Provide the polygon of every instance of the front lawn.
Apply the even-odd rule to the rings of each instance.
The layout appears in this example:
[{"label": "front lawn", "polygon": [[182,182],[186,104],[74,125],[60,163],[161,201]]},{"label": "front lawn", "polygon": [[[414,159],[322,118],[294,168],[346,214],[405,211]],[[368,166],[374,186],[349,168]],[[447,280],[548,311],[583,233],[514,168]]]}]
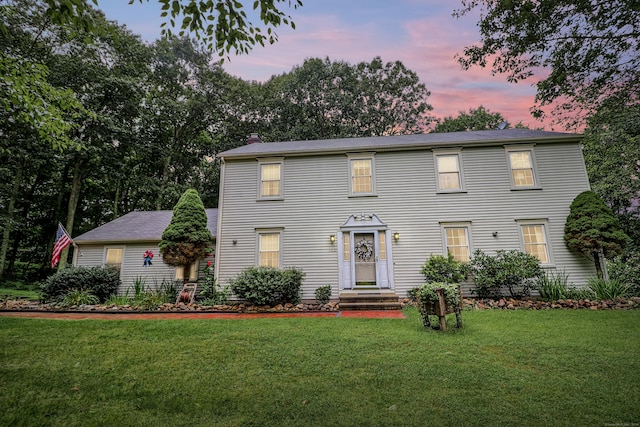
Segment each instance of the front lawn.
[{"label": "front lawn", "polygon": [[471,311],[463,313],[464,329],[441,332],[425,330],[415,309],[410,308],[405,320],[326,318],[302,318],[230,320],[85,320],[79,321],[0,318],[0,425],[172,425],[234,426],[245,425],[391,425],[636,425],[640,418],[640,310],[626,311],[555,310],[539,311]]}]

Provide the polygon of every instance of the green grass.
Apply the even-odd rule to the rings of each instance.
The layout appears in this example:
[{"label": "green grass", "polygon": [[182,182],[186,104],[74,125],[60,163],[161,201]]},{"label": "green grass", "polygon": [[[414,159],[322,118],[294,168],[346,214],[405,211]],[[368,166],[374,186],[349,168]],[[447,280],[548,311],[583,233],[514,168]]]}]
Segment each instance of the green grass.
[{"label": "green grass", "polygon": [[35,300],[39,300],[40,294],[38,291],[20,289],[8,288],[0,288],[0,300],[5,298],[10,299],[22,299]]},{"label": "green grass", "polygon": [[127,321],[85,320],[79,321],[0,318],[0,425],[86,426],[91,425],[316,426],[429,425],[476,426],[499,425],[633,425],[640,422],[640,311],[475,311],[463,313],[464,329],[441,332],[425,330],[415,309],[408,309],[406,320],[326,318],[287,318],[283,319]]}]

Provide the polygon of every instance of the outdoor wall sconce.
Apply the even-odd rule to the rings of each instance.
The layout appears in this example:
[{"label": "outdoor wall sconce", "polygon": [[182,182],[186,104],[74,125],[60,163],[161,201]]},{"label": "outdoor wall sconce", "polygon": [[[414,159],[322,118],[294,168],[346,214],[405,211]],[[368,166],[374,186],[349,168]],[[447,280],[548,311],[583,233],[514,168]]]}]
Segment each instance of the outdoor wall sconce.
[{"label": "outdoor wall sconce", "polygon": [[331,234],[329,238],[329,239],[331,243],[335,243],[336,239],[336,235],[335,234]]},{"label": "outdoor wall sconce", "polygon": [[237,240],[235,239],[233,240],[232,241],[233,245],[236,245],[237,244]]},{"label": "outdoor wall sconce", "polygon": [[493,237],[497,237],[498,236],[498,232],[496,231],[495,230],[492,234]]},{"label": "outdoor wall sconce", "polygon": [[393,237],[394,241],[398,242],[397,241],[399,240],[400,236],[400,234],[398,232],[394,232]]}]

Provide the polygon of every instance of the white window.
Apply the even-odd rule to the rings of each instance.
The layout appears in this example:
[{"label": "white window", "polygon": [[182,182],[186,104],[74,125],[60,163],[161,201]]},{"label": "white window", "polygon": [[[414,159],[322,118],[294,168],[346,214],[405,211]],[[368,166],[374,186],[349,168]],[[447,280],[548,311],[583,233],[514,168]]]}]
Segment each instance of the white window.
[{"label": "white window", "polygon": [[522,247],[525,252],[538,258],[542,264],[550,264],[550,254],[546,232],[546,225],[544,222],[536,221],[519,221],[519,224],[521,236]]},{"label": "white window", "polygon": [[445,250],[447,254],[451,254],[455,259],[461,262],[468,262],[470,258],[469,231],[469,224],[442,224],[443,232],[443,238],[445,245]]},{"label": "white window", "polygon": [[180,266],[176,267],[176,280],[182,281],[186,279],[189,281],[197,281],[198,262],[194,262],[186,267],[188,271],[188,277],[185,277],[185,270],[185,266]]},{"label": "white window", "polygon": [[524,189],[539,188],[535,165],[535,160],[533,148],[532,146],[525,147],[506,147],[512,189]]},{"label": "white window", "polygon": [[258,232],[258,266],[273,267],[280,268],[281,239],[281,233],[276,231],[269,232]]},{"label": "white window", "polygon": [[453,192],[464,191],[464,183],[461,164],[461,154],[460,150],[434,150],[437,187],[438,192]]},{"label": "white window", "polygon": [[104,266],[107,267],[114,268],[120,271],[122,267],[123,256],[124,248],[120,247],[116,248],[114,247],[106,248],[105,253]]},{"label": "white window", "polygon": [[349,155],[349,161],[350,179],[349,183],[351,196],[364,196],[375,195],[375,185],[374,162],[374,158],[373,154],[363,154],[359,155]]},{"label": "white window", "polygon": [[258,164],[259,170],[259,185],[258,198],[267,200],[282,199],[283,195],[282,189],[283,163],[283,158],[273,158],[271,159],[260,159]]}]

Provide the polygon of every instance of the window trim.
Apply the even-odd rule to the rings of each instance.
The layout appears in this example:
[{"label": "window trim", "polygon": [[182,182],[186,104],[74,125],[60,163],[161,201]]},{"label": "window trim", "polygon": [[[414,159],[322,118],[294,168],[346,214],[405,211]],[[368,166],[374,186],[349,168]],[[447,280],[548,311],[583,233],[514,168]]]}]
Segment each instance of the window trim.
[{"label": "window trim", "polygon": [[[436,184],[436,193],[462,193],[466,192],[464,172],[462,150],[462,148],[457,148],[455,149],[432,149]],[[457,156],[458,174],[458,178],[459,188],[455,189],[447,189],[441,188],[440,181],[440,173],[438,163],[438,156]]]},{"label": "window trim", "polygon": [[[270,158],[258,158],[257,183],[257,200],[262,201],[280,200],[284,200],[284,157],[274,157]],[[274,165],[276,164],[280,166],[279,189],[279,194],[272,196],[266,196],[262,194],[262,188],[263,180],[262,178],[263,166],[268,165]]]},{"label": "window trim", "polygon": [[[509,175],[511,190],[519,191],[524,190],[538,190],[542,189],[539,178],[534,148],[535,144],[531,144],[527,145],[514,145],[504,146],[505,149],[505,153]],[[529,152],[530,156],[531,165],[533,181],[533,185],[527,186],[522,185],[518,187],[515,183],[511,161],[510,153],[514,153],[517,152]]]},{"label": "window trim", "polygon": [[109,245],[104,247],[102,262],[103,269],[104,268],[108,267],[113,268],[113,265],[111,265],[107,264],[107,260],[108,252],[111,249],[119,249],[122,251],[120,263],[118,270],[121,274],[124,263],[126,246],[121,245]]},{"label": "window trim", "polygon": [[527,253],[524,239],[523,226],[541,226],[542,229],[547,256],[547,262],[538,261],[542,267],[553,267],[555,266],[549,233],[548,223],[548,219],[517,219],[516,221],[518,228],[518,233],[520,244],[520,248],[522,252]]},{"label": "window trim", "polygon": [[446,232],[447,229],[464,229],[466,233],[467,247],[469,261],[471,259],[473,252],[473,248],[471,236],[471,221],[463,221],[461,222],[440,222],[442,243],[443,247],[443,255],[448,257],[449,250],[448,252],[449,247]]},{"label": "window trim", "polygon": [[261,236],[266,235],[271,235],[275,234],[278,235],[278,265],[274,268],[282,268],[283,240],[283,234],[284,228],[261,228],[256,230],[255,258],[255,265],[258,267],[262,266],[261,261],[261,252],[260,248],[261,240]]},{"label": "window trim", "polygon": [[[377,196],[376,188],[375,157],[375,153],[355,153],[353,154],[347,154],[348,162],[348,169],[349,191],[349,197],[366,197]],[[369,160],[371,165],[371,171],[370,175],[371,183],[371,192],[353,192],[353,179],[352,162],[358,160]]]}]

